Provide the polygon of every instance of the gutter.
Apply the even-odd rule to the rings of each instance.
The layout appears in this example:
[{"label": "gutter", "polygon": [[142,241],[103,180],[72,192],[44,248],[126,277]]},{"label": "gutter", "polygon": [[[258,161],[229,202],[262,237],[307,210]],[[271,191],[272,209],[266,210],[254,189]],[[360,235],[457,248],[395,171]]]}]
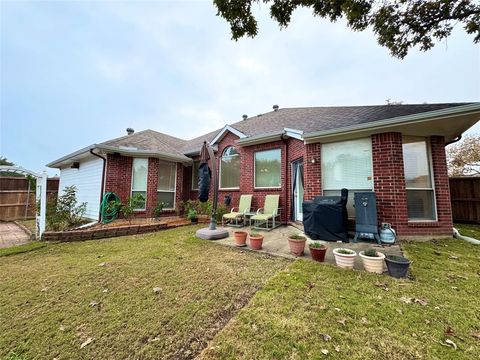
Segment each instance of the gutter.
[{"label": "gutter", "polygon": [[[106,167],[106,163],[107,159],[104,157],[98,154],[93,151],[95,149],[90,149],[89,153],[90,152],[93,155],[101,159],[102,159],[103,163],[102,175],[101,186],[100,200],[100,204],[102,204],[102,202],[105,186],[105,179]],[[101,208],[100,206],[99,211],[98,222],[101,222]]]},{"label": "gutter", "polygon": [[312,143],[321,138],[326,136],[337,135],[344,133],[350,133],[365,130],[374,130],[391,126],[419,123],[441,117],[451,117],[463,114],[474,113],[480,111],[480,103],[474,103],[468,105],[460,106],[410,115],[403,116],[382,120],[338,128],[313,132],[304,134],[305,143]]}]

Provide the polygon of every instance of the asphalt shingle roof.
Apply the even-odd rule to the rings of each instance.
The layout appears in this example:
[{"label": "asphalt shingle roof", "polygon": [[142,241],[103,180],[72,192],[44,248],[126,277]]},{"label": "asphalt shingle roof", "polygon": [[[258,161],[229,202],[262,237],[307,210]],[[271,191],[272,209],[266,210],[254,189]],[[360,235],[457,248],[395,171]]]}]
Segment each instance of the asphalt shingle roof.
[{"label": "asphalt shingle roof", "polygon": [[[305,133],[328,130],[367,123],[442,109],[465,105],[470,103],[438,103],[436,104],[416,104],[361,106],[315,107],[284,108],[248,118],[229,125],[248,136],[268,134],[282,131],[285,128],[289,128],[299,130]],[[222,128],[189,140],[185,140],[151,130],[146,130],[107,141],[101,144],[121,147],[133,147],[143,150],[149,150],[181,155],[199,151],[204,141],[212,141]]]}]

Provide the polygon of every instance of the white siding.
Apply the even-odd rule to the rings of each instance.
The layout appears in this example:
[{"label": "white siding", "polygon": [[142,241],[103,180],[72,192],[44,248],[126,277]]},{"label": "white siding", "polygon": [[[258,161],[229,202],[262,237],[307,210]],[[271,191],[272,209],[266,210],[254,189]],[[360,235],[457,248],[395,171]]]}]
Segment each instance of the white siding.
[{"label": "white siding", "polygon": [[59,191],[61,195],[64,188],[68,186],[75,185],[77,189],[77,200],[79,204],[83,202],[87,202],[87,208],[85,216],[90,219],[97,220],[99,215],[100,199],[103,164],[103,160],[96,158],[94,159],[88,159],[81,162],[79,169],[65,168],[60,170],[60,176]]}]

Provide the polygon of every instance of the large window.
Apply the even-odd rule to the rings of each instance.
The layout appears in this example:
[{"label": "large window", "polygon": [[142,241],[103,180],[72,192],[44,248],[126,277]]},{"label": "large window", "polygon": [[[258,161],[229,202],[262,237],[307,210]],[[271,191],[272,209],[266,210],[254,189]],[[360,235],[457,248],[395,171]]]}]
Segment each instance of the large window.
[{"label": "large window", "polygon": [[192,171],[192,190],[198,190],[198,180],[199,166],[200,162],[199,161],[195,161],[193,162]]},{"label": "large window", "polygon": [[240,180],[240,157],[238,153],[235,148],[231,147],[227,147],[223,152],[220,163],[220,188],[225,189],[239,188]]},{"label": "large window", "polygon": [[159,166],[159,173],[157,191],[157,203],[163,202],[165,204],[164,209],[175,209],[175,200],[176,178],[176,163],[168,162],[164,162],[160,161]]},{"label": "large window", "polygon": [[148,159],[142,158],[134,158],[132,168],[132,179],[131,196],[133,197],[138,194],[143,197],[143,201],[139,202],[134,210],[145,210],[146,204],[147,185],[148,167]]},{"label": "large window", "polygon": [[281,149],[274,149],[265,151],[255,152],[255,165],[254,163],[255,171],[254,170],[255,176],[254,180],[255,188],[277,188],[281,187]]},{"label": "large window", "polygon": [[323,191],[323,195],[328,196],[340,195],[341,188],[347,188],[349,192],[347,208],[350,217],[355,217],[355,210],[353,206],[354,192],[365,191],[370,191],[373,189],[372,172],[372,161],[371,138],[366,138],[326,144],[322,144],[321,151]]},{"label": "large window", "polygon": [[403,141],[404,174],[405,178],[407,197],[408,220],[436,220],[433,184],[430,167],[428,143],[424,138],[411,138],[405,137]]}]

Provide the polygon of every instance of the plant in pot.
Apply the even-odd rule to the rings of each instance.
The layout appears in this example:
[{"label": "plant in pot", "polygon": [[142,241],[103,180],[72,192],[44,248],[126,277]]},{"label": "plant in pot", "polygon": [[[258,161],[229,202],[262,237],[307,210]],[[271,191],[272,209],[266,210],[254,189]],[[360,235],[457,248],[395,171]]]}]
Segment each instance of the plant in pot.
[{"label": "plant in pot", "polygon": [[188,214],[187,212],[187,217],[191,222],[195,224],[198,223],[198,219],[197,212],[195,209],[189,209]]},{"label": "plant in pot", "polygon": [[302,235],[296,234],[293,234],[289,235],[288,239],[290,250],[291,253],[296,256],[301,256],[303,255],[306,241],[306,237]]},{"label": "plant in pot", "polygon": [[333,250],[333,252],[335,259],[337,267],[353,269],[354,264],[357,253],[354,251],[349,249],[343,248],[338,248]]},{"label": "plant in pot", "polygon": [[387,255],[385,259],[389,275],[396,278],[401,278],[406,277],[411,261],[408,259],[402,256],[391,255]]},{"label": "plant in pot", "polygon": [[310,253],[312,257],[313,260],[320,262],[324,262],[325,256],[327,251],[327,247],[319,242],[317,241],[316,241],[309,244]]},{"label": "plant in pot", "polygon": [[246,246],[246,239],[248,234],[244,231],[235,231],[234,234],[235,241],[235,245],[238,247],[242,247]]},{"label": "plant in pot", "polygon": [[250,247],[255,250],[259,250],[263,248],[262,247],[264,236],[257,232],[252,231],[250,234]]},{"label": "plant in pot", "polygon": [[363,265],[366,271],[379,274],[383,274],[385,254],[379,252],[372,248],[369,248],[359,253],[359,254],[362,259]]}]

